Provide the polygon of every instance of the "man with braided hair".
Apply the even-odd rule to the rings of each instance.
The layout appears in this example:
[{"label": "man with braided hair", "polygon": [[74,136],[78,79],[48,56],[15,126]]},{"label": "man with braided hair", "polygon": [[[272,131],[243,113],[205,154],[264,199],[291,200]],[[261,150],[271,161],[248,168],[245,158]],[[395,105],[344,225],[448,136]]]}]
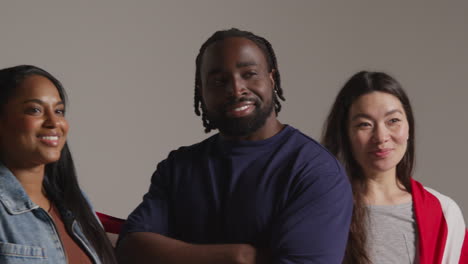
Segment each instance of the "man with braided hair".
[{"label": "man with braided hair", "polygon": [[139,206],[130,214],[121,234],[118,250],[119,259],[124,263],[323,263],[329,264],[341,263],[344,253],[352,211],[352,198],[350,185],[343,169],[334,157],[315,141],[292,127],[279,122],[277,115],[281,108],[280,100],[284,100],[276,57],[270,43],[265,39],[250,32],[232,29],[217,32],[203,44],[196,59],[195,90],[195,113],[201,116],[206,133],[218,128],[218,133],[199,143],[173,151],[160,163],[152,177],[150,189]]}]

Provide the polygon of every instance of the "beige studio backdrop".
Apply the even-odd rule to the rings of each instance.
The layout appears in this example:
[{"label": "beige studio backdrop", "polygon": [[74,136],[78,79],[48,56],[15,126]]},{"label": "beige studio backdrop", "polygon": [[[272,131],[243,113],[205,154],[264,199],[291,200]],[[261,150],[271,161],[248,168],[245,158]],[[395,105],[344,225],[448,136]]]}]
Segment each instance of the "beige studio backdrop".
[{"label": "beige studio backdrop", "polygon": [[32,64],[45,68],[62,81],[69,95],[68,118],[71,126],[69,140],[77,167],[80,183],[98,211],[124,218],[135,208],[148,188],[151,176],[158,162],[165,158],[170,150],[195,143],[207,137],[203,131],[201,119],[194,114],[193,101],[195,58],[202,43],[216,30],[234,27],[252,31],[269,39],[277,54],[286,100],[279,117],[282,122],[293,125],[314,138],[319,137],[324,119],[338,90],[351,75],[362,69],[387,71],[401,82],[412,100],[416,118],[417,160],[415,178],[456,200],[463,210],[466,220],[468,213],[468,114],[466,110],[468,94],[468,1],[343,1],[181,1],[11,1],[1,0],[0,5],[0,68],[21,64]]}]

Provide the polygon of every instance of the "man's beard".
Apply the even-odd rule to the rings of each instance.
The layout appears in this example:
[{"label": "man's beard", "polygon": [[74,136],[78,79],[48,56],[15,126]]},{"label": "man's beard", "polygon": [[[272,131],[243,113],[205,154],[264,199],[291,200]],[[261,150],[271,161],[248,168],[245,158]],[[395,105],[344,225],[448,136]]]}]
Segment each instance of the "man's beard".
[{"label": "man's beard", "polygon": [[231,137],[241,137],[248,136],[262,127],[272,112],[274,108],[274,101],[273,97],[267,105],[263,105],[258,98],[252,99],[242,98],[237,100],[233,99],[227,104],[218,112],[225,113],[225,110],[228,106],[239,102],[250,101],[254,102],[255,110],[249,115],[245,117],[237,118],[232,118],[225,115],[214,115],[208,112],[207,116],[209,120],[223,135]]}]

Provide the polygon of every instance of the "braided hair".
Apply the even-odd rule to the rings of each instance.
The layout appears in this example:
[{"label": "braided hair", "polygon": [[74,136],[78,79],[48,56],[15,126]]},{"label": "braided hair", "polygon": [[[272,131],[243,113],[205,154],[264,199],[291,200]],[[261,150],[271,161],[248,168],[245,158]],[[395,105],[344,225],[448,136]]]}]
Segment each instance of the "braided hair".
[{"label": "braided hair", "polygon": [[201,82],[200,71],[203,55],[207,47],[213,43],[231,37],[239,37],[248,39],[254,42],[263,52],[266,58],[269,72],[274,71],[273,76],[275,84],[273,96],[274,106],[276,115],[281,111],[282,106],[278,98],[285,102],[282,87],[281,89],[280,74],[278,68],[277,59],[271,44],[264,38],[247,31],[240,30],[236,28],[230,28],[232,29],[217,31],[203,43],[196,58],[195,88],[194,95],[194,105],[196,116],[202,116],[202,120],[205,131],[207,133],[216,128],[208,119],[200,91],[201,87]]}]

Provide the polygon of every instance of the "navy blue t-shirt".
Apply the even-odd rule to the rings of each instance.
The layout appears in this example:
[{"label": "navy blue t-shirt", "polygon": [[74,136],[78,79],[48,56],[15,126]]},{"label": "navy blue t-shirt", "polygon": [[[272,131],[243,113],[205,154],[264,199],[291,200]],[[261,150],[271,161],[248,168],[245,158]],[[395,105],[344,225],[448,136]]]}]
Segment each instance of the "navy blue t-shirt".
[{"label": "navy blue t-shirt", "polygon": [[352,211],[352,198],[351,189],[344,170],[335,158],[318,143],[290,126],[286,126],[281,132],[269,139],[258,141],[228,141],[218,134],[211,137],[200,143],[171,152],[168,158],[160,163],[152,177],[150,189],[143,197],[143,201],[129,216],[121,234],[121,238],[130,232],[153,232],[190,243],[202,244],[247,243],[259,248],[267,248],[271,254],[274,263],[341,263],[346,245]]}]

